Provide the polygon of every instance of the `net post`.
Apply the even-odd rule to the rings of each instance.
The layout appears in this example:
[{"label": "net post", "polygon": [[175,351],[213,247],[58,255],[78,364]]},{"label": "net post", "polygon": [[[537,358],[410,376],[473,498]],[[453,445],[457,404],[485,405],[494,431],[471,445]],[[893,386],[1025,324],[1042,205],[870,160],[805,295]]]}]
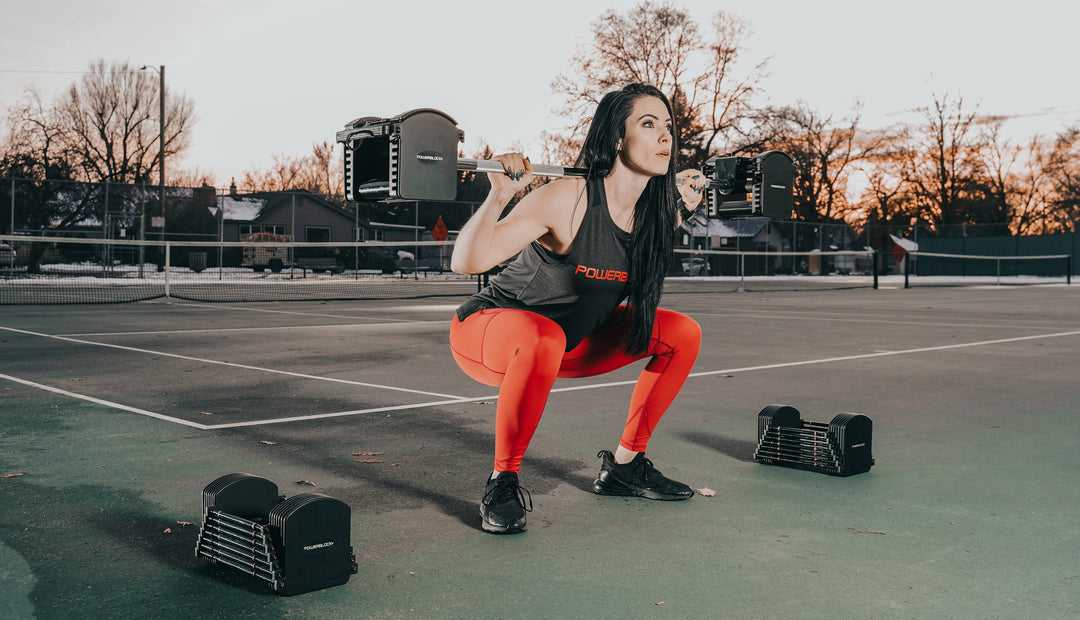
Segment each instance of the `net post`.
[{"label": "net post", "polygon": [[905,254],[903,258],[904,266],[904,288],[906,289],[910,288],[909,280],[910,268],[910,261],[911,253],[910,251]]},{"label": "net post", "polygon": [[740,279],[739,292],[745,292],[745,254],[740,254]]},{"label": "net post", "polygon": [[166,240],[165,245],[164,276],[164,295],[166,300],[170,300],[170,275],[171,253],[171,243]]},{"label": "net post", "polygon": [[878,271],[879,271],[879,252],[873,249],[872,254],[873,287],[874,291],[879,289]]},{"label": "net post", "polygon": [[1066,283],[1071,284],[1073,257],[1071,254],[1065,256],[1066,264]]}]

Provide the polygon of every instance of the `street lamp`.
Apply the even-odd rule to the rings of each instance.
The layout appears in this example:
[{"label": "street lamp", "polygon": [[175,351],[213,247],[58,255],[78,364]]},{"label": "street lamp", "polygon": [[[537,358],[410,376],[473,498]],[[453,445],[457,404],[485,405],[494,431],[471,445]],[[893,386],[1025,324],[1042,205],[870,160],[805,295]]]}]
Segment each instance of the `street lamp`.
[{"label": "street lamp", "polygon": [[151,66],[143,65],[140,70],[144,70],[151,69],[157,71],[159,75],[159,179],[161,214],[162,214],[161,225],[162,240],[164,240],[165,234],[165,217],[166,213],[165,206],[165,134],[164,130],[165,124],[165,65],[155,68]]}]

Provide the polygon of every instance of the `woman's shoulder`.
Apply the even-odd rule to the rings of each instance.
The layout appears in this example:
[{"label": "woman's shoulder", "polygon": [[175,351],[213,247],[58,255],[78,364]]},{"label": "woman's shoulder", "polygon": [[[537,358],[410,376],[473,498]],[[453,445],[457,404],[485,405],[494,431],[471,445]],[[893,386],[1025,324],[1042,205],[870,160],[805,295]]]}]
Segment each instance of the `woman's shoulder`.
[{"label": "woman's shoulder", "polygon": [[532,193],[545,200],[556,200],[561,201],[570,197],[574,197],[584,192],[585,184],[585,179],[580,177],[565,177],[545,184],[534,190]]},{"label": "woman's shoulder", "polygon": [[548,213],[554,213],[564,211],[572,211],[579,200],[583,202],[587,200],[585,189],[585,179],[567,177],[550,182],[532,191],[526,198],[536,207]]}]

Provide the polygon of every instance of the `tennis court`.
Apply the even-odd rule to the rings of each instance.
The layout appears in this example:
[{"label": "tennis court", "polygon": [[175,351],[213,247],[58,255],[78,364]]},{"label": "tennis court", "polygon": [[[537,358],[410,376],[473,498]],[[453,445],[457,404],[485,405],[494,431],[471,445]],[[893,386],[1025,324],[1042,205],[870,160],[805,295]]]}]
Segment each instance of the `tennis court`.
[{"label": "tennis court", "polygon": [[[446,341],[449,316],[462,297],[315,302],[201,303],[173,299],[113,305],[13,305],[0,313],[0,617],[315,617],[383,618],[744,617],[1012,618],[1080,616],[1080,528],[1077,524],[1080,420],[1080,285],[912,287],[886,279],[880,289],[719,292],[702,279],[672,282],[662,304],[695,317],[705,330],[696,369],[650,443],[649,456],[666,475],[717,494],[674,503],[597,496],[588,491],[599,466],[596,451],[615,447],[639,365],[606,376],[558,382],[521,473],[535,506],[525,534],[503,538],[481,532],[478,504],[492,459],[494,390],[471,381],[453,364]],[[248,472],[277,482],[283,494],[322,492],[351,506],[351,540],[360,568],[347,584],[293,597],[276,596],[265,583],[194,557],[204,485],[230,472]],[[840,411],[862,413],[872,418],[875,465],[868,473],[844,477],[754,463],[758,412],[771,402],[792,405],[807,419],[827,422]]]}]

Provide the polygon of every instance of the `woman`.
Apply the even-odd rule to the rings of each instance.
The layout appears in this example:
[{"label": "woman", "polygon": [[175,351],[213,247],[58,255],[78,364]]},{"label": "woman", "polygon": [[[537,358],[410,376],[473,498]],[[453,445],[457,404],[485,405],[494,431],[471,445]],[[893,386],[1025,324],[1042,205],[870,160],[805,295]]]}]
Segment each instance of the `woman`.
[{"label": "woman", "polygon": [[[482,290],[459,307],[449,332],[452,352],[461,369],[478,382],[500,387],[496,416],[495,465],[479,507],[485,532],[516,533],[526,530],[527,493],[519,484],[519,468],[556,378],[590,376],[608,372],[644,358],[650,358],[633,391],[629,416],[615,452],[600,450],[601,471],[593,486],[595,493],[672,500],[690,499],[693,489],[662,476],[643,455],[651,433],[685,381],[697,355],[701,337],[700,326],[687,316],[657,308],[679,217],[686,218],[701,201],[702,178],[698,171],[686,171],[689,181],[676,189],[675,144],[670,103],[660,90],[635,83],[606,95],[599,103],[576,165],[590,169],[586,178],[566,178],[530,192],[503,220],[498,218],[512,197],[532,180],[532,165],[519,153],[497,156],[506,172],[490,175],[491,193],[459,233],[452,256],[452,270],[468,274],[483,273],[509,259],[515,259]],[[677,190],[686,206],[677,214]]]}]

